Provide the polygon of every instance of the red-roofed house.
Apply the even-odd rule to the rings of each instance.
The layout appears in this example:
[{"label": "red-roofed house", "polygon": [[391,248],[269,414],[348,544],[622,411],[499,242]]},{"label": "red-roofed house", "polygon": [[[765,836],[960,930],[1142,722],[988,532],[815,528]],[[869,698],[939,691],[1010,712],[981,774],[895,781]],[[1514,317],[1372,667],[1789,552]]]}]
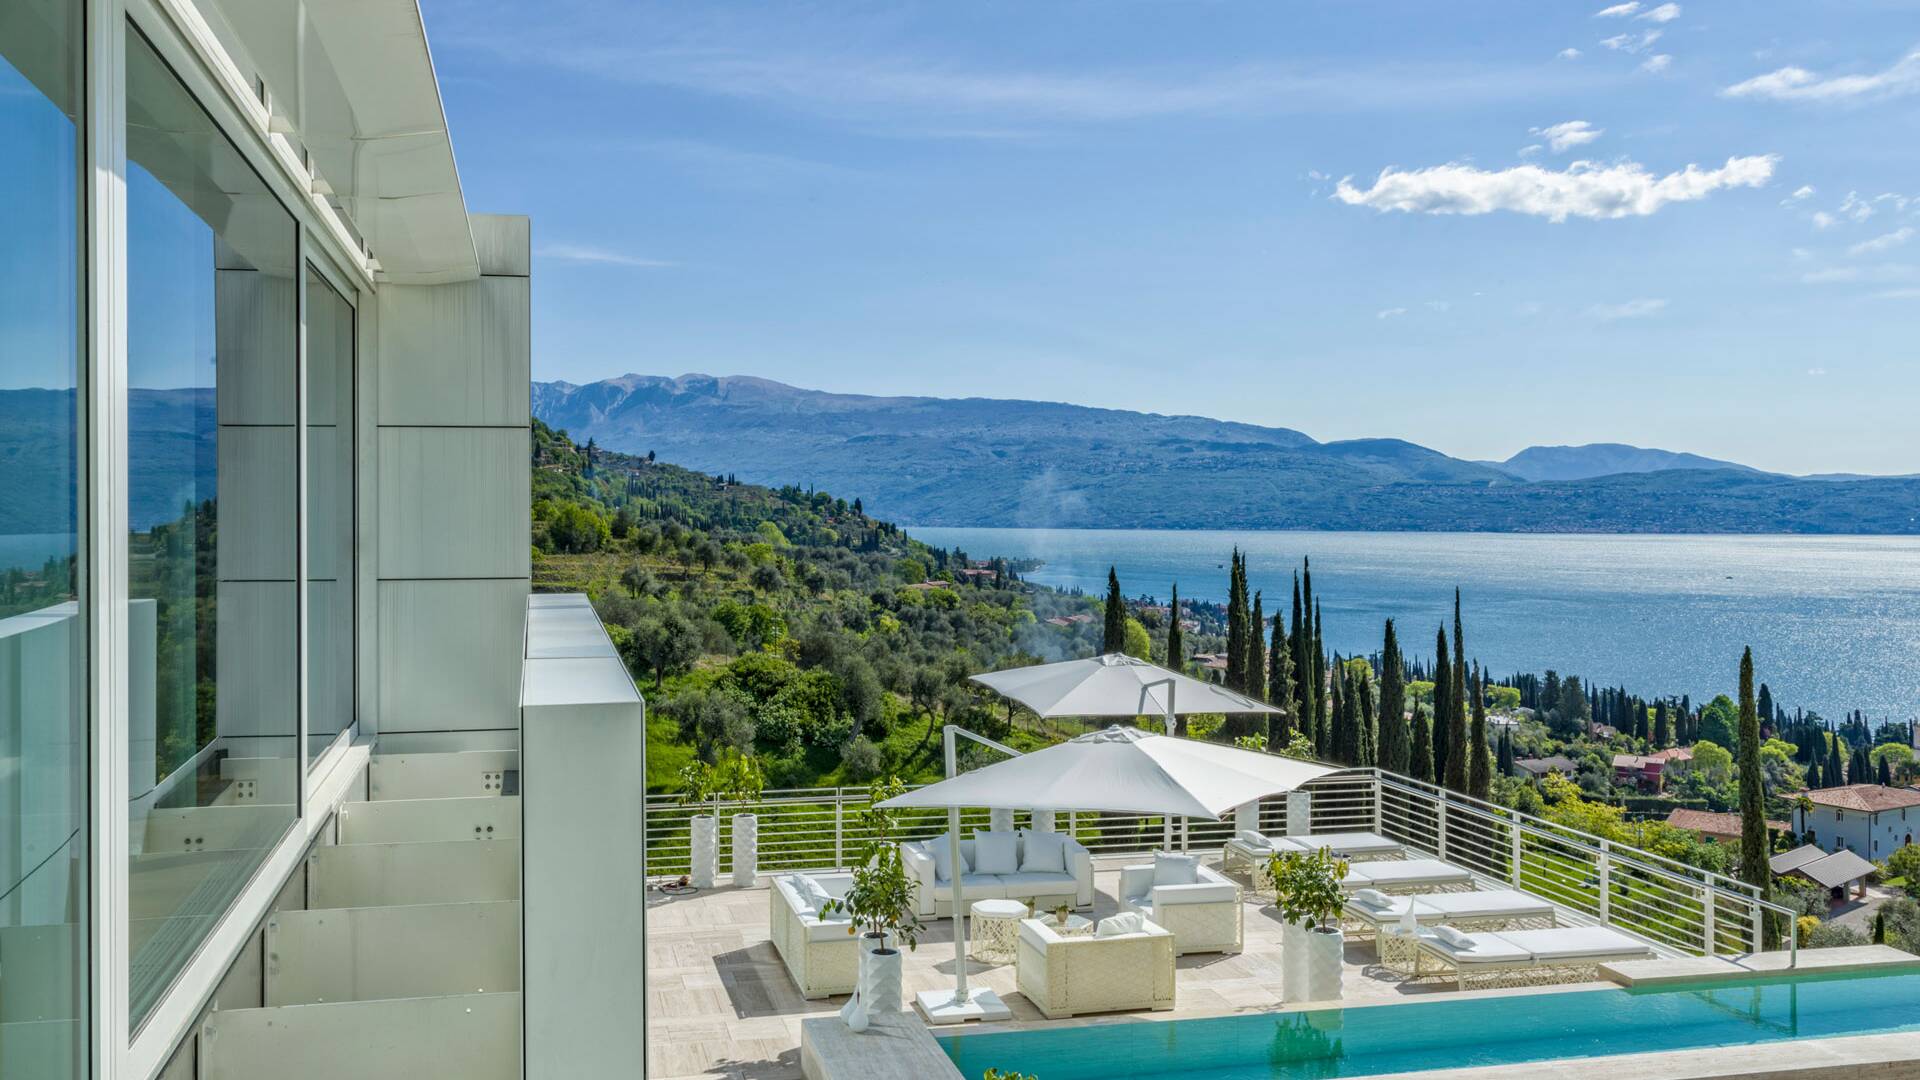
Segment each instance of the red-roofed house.
[{"label": "red-roofed house", "polygon": [[1675,762],[1692,760],[1691,749],[1675,747],[1649,755],[1615,754],[1612,759],[1616,782],[1624,784],[1635,784],[1645,791],[1659,791],[1663,788],[1665,770]]},{"label": "red-roofed house", "polygon": [[1808,791],[1803,795],[1809,807],[1795,809],[1794,826],[1797,833],[1828,852],[1848,849],[1876,862],[1911,842],[1920,830],[1920,790],[1874,784],[1855,784]]},{"label": "red-roofed house", "polygon": [[[1676,808],[1669,813],[1665,823],[1673,827],[1699,833],[1704,839],[1725,843],[1738,843],[1743,835],[1741,816],[1737,813],[1723,813],[1683,808]],[[1787,822],[1768,820],[1766,824],[1769,831],[1786,831],[1789,827]]]}]

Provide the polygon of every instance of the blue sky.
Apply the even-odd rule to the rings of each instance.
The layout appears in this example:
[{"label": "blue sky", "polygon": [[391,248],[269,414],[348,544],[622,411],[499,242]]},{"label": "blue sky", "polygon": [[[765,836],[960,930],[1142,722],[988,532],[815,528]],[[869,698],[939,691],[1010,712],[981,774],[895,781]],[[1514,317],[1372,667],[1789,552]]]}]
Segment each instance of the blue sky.
[{"label": "blue sky", "polygon": [[1920,233],[1920,6],[1913,3],[1240,3],[633,4],[594,0],[424,0],[470,207],[535,218],[535,377],[584,381],[626,372],[752,374],[835,391],[1031,397],[1294,426],[1319,438],[1398,435],[1465,457],[1503,457],[1528,444],[1616,440],[1684,449],[1789,471],[1920,472]]}]

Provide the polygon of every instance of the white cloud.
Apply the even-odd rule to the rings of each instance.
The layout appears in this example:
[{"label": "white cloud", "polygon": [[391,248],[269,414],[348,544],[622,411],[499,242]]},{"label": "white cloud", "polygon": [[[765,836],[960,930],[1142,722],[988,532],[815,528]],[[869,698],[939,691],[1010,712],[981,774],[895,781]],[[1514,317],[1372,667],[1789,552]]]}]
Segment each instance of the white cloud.
[{"label": "white cloud", "polygon": [[1333,197],[1346,204],[1407,213],[1479,215],[1499,210],[1542,217],[1557,223],[1569,218],[1608,219],[1651,215],[1670,203],[1697,201],[1720,189],[1763,186],[1771,177],[1778,158],[1774,154],[1729,158],[1724,166],[1708,170],[1694,164],[1660,177],[1631,160],[1605,166],[1578,160],[1561,172],[1530,164],[1490,171],[1459,163],[1410,170],[1385,168],[1368,188],[1355,187],[1350,176],[1340,180]]},{"label": "white cloud", "polygon": [[1816,193],[1816,189],[1810,185],[1804,185],[1791,193],[1787,198],[1782,200],[1781,205],[1785,206],[1797,202],[1803,201]]},{"label": "white cloud", "polygon": [[1587,309],[1588,316],[1604,321],[1611,321],[1649,317],[1665,309],[1668,304],[1667,299],[1651,298],[1637,298],[1620,303],[1607,305],[1595,304]]},{"label": "white cloud", "polygon": [[1888,233],[1853,245],[1847,251],[1851,257],[1884,252],[1903,245],[1915,235],[1916,230],[1909,226],[1904,226]]},{"label": "white cloud", "polygon": [[1584,54],[1578,48],[1568,47],[1563,49],[1557,54],[1557,58],[1563,60],[1577,60]]},{"label": "white cloud", "polygon": [[1523,147],[1517,152],[1519,156],[1525,158],[1534,156],[1543,151],[1544,147],[1542,144],[1530,144]]},{"label": "white cloud", "polygon": [[1659,74],[1668,70],[1671,66],[1673,58],[1670,54],[1657,54],[1644,60],[1639,68],[1640,71],[1651,74]]},{"label": "white cloud", "polygon": [[1721,92],[1724,97],[1824,103],[1886,99],[1920,92],[1920,48],[1915,48],[1885,70],[1873,73],[1823,76],[1796,66],[1784,67],[1724,88]]},{"label": "white cloud", "polygon": [[1912,287],[1883,290],[1872,294],[1872,299],[1893,300],[1920,300],[1920,287]]},{"label": "white cloud", "polygon": [[1874,201],[1861,198],[1857,192],[1850,191],[1838,208],[1838,213],[1857,223],[1865,221],[1876,213]]},{"label": "white cloud", "polygon": [[1663,30],[1651,29],[1637,33],[1622,33],[1601,40],[1600,44],[1606,48],[1631,54],[1636,54],[1646,51],[1663,36]]},{"label": "white cloud", "polygon": [[1670,2],[1661,4],[1637,15],[1637,19],[1663,24],[1668,23],[1681,17],[1681,8],[1679,4]]},{"label": "white cloud", "polygon": [[1807,375],[1815,377],[1826,376],[1827,370],[1823,367],[1814,367],[1807,370]]},{"label": "white cloud", "polygon": [[1816,211],[1811,215],[1811,219],[1816,228],[1824,230],[1836,224],[1838,219],[1825,211]]},{"label": "white cloud", "polygon": [[1530,134],[1544,138],[1554,153],[1561,153],[1573,148],[1595,141],[1604,133],[1604,129],[1595,128],[1586,120],[1572,120],[1544,127],[1530,129]]},{"label": "white cloud", "polygon": [[1639,11],[1641,4],[1636,0],[1610,6],[1596,12],[1593,17],[1600,18],[1627,17]]},{"label": "white cloud", "polygon": [[1423,306],[1429,310],[1440,313],[1450,311],[1452,304],[1447,301],[1431,300],[1425,302]]},{"label": "white cloud", "polygon": [[544,259],[585,264],[610,265],[637,268],[665,268],[677,265],[673,262],[634,256],[606,249],[591,246],[567,244],[551,244],[542,247],[535,253]]},{"label": "white cloud", "polygon": [[1875,265],[1831,267],[1808,272],[1801,276],[1801,282],[1808,284],[1883,283],[1897,283],[1910,281],[1916,276],[1916,267],[1908,264],[1884,263]]},{"label": "white cloud", "polygon": [[1403,307],[1395,307],[1381,310],[1377,312],[1375,317],[1379,320],[1386,320],[1403,316],[1407,313],[1407,309]]}]

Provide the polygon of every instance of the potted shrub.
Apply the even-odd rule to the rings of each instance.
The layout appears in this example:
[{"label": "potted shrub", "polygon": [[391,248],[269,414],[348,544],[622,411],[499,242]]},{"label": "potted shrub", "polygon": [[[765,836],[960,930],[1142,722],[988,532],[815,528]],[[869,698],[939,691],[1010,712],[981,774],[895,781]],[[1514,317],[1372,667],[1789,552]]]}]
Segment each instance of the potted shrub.
[{"label": "potted shrub", "polygon": [[[715,796],[721,800],[750,804],[758,803],[764,788],[764,775],[756,759],[733,751],[726,756],[715,770]],[[757,815],[751,812],[739,812],[732,816],[732,874],[734,885],[740,888],[751,888],[757,881]]]},{"label": "potted shrub", "polygon": [[1288,1002],[1338,1000],[1341,996],[1344,944],[1340,923],[1346,901],[1340,885],[1347,872],[1348,864],[1323,848],[1311,853],[1281,852],[1269,859],[1268,872],[1275,888],[1275,904],[1287,927],[1283,943],[1283,1000]]},{"label": "potted shrub", "polygon": [[[718,872],[718,817],[712,813],[695,813],[690,820],[690,863],[689,882],[695,889],[712,889],[716,884]],[[680,774],[681,787],[680,802],[681,806],[700,806],[713,801],[714,769],[707,763],[697,761],[684,767]]]},{"label": "potted shrub", "polygon": [[824,905],[823,914],[844,911],[851,917],[849,933],[861,935],[860,970],[854,994],[840,1014],[856,1032],[866,1028],[872,1013],[900,1012],[902,1005],[902,957],[896,945],[903,943],[912,950],[923,927],[916,913],[915,897],[918,883],[907,872],[895,838],[896,819],[891,812],[875,809],[873,805],[906,791],[904,783],[893,777],[875,781],[870,787],[868,807],[860,816],[860,828],[868,840],[845,896]]}]

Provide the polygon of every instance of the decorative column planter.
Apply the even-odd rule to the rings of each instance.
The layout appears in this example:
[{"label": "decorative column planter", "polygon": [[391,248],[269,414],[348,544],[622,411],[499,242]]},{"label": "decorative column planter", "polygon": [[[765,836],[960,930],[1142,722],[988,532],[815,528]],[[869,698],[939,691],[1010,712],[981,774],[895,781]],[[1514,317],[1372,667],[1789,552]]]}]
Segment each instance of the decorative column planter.
[{"label": "decorative column planter", "polygon": [[1013,832],[1015,813],[1012,809],[1004,809],[996,808],[989,811],[990,830],[994,832]]},{"label": "decorative column planter", "polygon": [[1308,959],[1310,931],[1296,923],[1284,923],[1282,930],[1282,1001],[1289,1004],[1311,1000],[1308,996]]},{"label": "decorative column planter", "polygon": [[732,875],[734,886],[741,888],[750,888],[755,884],[757,875],[757,816],[749,813],[735,814],[731,819],[732,835]]},{"label": "decorative column planter", "polygon": [[1234,825],[1236,832],[1260,832],[1259,821],[1260,805],[1257,800],[1234,808]]},{"label": "decorative column planter", "polygon": [[1343,994],[1344,935],[1336,925],[1301,931],[1305,944],[1303,961],[1305,997],[1299,1000],[1316,1002],[1340,1000]]},{"label": "decorative column planter", "polygon": [[1057,831],[1056,811],[1033,811],[1031,818],[1033,830],[1039,833],[1052,833]]},{"label": "decorative column planter", "polygon": [[710,889],[715,886],[718,876],[718,817],[710,814],[701,814],[691,818],[691,852],[690,883],[697,888]]},{"label": "decorative column planter", "polygon": [[1312,831],[1312,797],[1310,793],[1301,790],[1287,792],[1286,801],[1287,816],[1286,821],[1286,836],[1309,835]]},{"label": "decorative column planter", "polygon": [[870,1016],[881,1016],[897,1014],[902,1010],[903,953],[898,949],[889,947],[875,950],[865,955],[865,973],[862,981],[863,999]]},{"label": "decorative column planter", "polygon": [[838,1015],[852,1027],[856,1013],[862,1014],[863,1019],[862,1026],[854,1030],[864,1029],[864,1016],[863,989],[867,975],[867,961],[872,951],[886,946],[889,942],[886,934],[869,932],[861,934],[857,940],[857,973],[853,992]]}]

